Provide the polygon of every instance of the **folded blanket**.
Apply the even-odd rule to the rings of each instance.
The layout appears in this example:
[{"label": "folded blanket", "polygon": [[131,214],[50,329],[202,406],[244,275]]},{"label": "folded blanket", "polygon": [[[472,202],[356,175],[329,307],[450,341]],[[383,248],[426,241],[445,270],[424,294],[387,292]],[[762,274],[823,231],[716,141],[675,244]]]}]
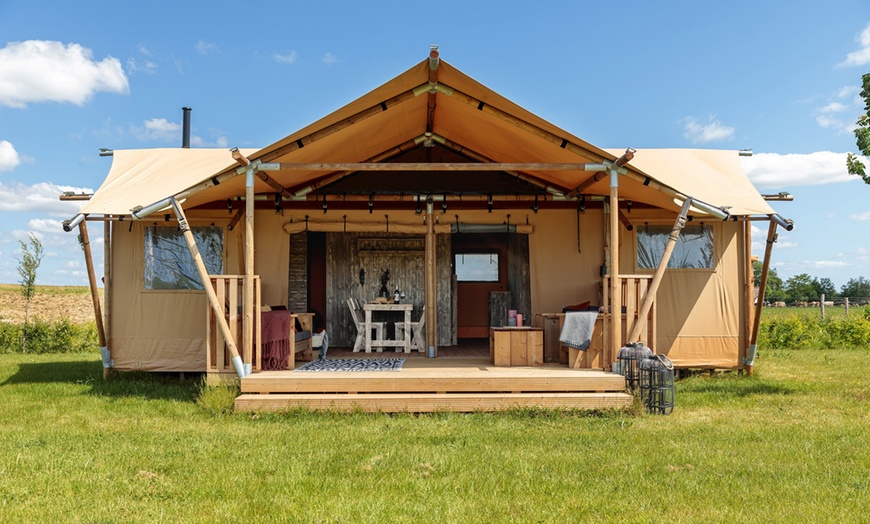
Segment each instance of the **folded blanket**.
[{"label": "folded blanket", "polygon": [[589,348],[596,320],[598,316],[598,312],[592,311],[593,312],[586,311],[582,312],[567,312],[559,339],[561,344],[577,349],[585,351]]}]

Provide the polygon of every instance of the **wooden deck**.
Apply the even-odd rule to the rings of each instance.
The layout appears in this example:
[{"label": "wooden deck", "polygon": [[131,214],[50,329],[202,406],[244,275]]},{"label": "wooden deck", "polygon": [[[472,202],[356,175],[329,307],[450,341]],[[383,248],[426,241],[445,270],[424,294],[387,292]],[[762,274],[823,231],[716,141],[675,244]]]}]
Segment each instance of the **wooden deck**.
[{"label": "wooden deck", "polygon": [[[486,357],[441,357],[434,359],[414,356],[406,359],[400,372],[323,372],[267,371],[254,374],[241,380],[241,394],[235,401],[236,411],[286,410],[295,408],[372,411],[376,412],[493,411],[522,407],[534,407],[568,409],[593,409],[622,408],[632,403],[632,397],[625,393],[623,376],[596,370],[572,369],[556,364],[533,367],[494,367]],[[369,358],[404,356],[390,351]],[[334,358],[350,356],[340,353],[329,357]]]}]

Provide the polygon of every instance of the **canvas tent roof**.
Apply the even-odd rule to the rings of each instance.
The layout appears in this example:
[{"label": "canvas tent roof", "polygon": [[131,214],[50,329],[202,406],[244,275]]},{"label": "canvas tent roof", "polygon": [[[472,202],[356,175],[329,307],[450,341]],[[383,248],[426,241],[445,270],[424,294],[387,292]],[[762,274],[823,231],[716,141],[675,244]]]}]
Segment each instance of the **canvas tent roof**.
[{"label": "canvas tent roof", "polygon": [[[323,118],[259,151],[241,151],[249,160],[267,163],[353,163],[377,161],[398,157],[417,146],[427,131],[455,145],[454,152],[501,163],[582,163],[616,159],[624,150],[601,150],[511,102],[443,61],[438,66],[434,109],[430,118],[429,94],[431,90],[429,60],[424,60],[395,78]],[[683,194],[716,206],[726,206],[732,215],[770,214],[774,212],[744,175],[736,151],[688,150],[638,150],[633,160],[625,166],[632,177],[620,177],[619,197],[675,211],[681,206],[670,195],[644,186],[644,179],[651,178]],[[81,213],[128,214],[135,206],[146,206],[222,174],[232,174],[238,167],[227,150],[181,149],[116,151],[110,175]],[[337,180],[333,172],[288,170],[268,171],[269,177],[292,192],[325,184],[324,179]],[[244,176],[238,176],[189,195],[184,206],[188,208],[245,194]],[[522,173],[544,185],[567,193],[595,174],[587,171],[539,170]],[[606,177],[587,188],[586,194],[606,195],[609,187]],[[254,191],[273,194],[276,190],[257,178]],[[486,176],[475,171],[466,177]]]}]

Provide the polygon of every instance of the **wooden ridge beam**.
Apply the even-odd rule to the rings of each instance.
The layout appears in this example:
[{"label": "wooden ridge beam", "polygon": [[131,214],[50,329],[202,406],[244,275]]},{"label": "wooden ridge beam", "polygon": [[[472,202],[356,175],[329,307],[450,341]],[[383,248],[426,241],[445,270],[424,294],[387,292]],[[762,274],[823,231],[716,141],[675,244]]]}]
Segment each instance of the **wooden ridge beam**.
[{"label": "wooden ridge beam", "polygon": [[[440,163],[416,162],[412,163],[366,162],[359,163],[281,163],[273,164],[274,170],[291,171],[439,171],[586,171],[586,163],[488,163],[482,162],[462,163],[448,162]],[[260,169],[273,170],[269,165],[263,165]]]}]

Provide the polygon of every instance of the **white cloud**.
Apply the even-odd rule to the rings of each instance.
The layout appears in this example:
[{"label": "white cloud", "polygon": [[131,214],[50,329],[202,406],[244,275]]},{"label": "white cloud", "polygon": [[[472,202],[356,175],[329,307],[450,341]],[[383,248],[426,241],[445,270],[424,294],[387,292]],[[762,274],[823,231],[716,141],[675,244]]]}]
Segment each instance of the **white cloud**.
[{"label": "white cloud", "polygon": [[832,102],[820,109],[820,111],[824,113],[837,113],[842,112],[846,110],[846,106],[839,102]]},{"label": "white cloud", "polygon": [[859,213],[858,213],[850,215],[850,219],[857,221],[870,221],[870,211],[867,212]]},{"label": "white cloud", "polygon": [[709,117],[707,123],[702,123],[695,117],[688,116],[682,120],[685,130],[684,137],[694,144],[711,142],[730,139],[736,130],[732,127],[725,126],[713,117]]},{"label": "white cloud", "polygon": [[855,121],[862,112],[864,101],[858,94],[860,90],[855,86],[846,86],[837,90],[826,105],[819,107],[815,110],[817,124],[822,128],[834,130],[839,134],[851,134],[856,127]]},{"label": "white cloud", "polygon": [[218,48],[216,44],[212,42],[207,42],[201,39],[196,42],[195,48],[200,55],[205,55],[218,50]]},{"label": "white cloud", "polygon": [[168,121],[163,118],[153,118],[143,122],[144,128],[138,128],[134,129],[134,133],[140,140],[147,141],[161,141],[165,142],[172,141],[181,142],[182,124]]},{"label": "white cloud", "polygon": [[840,261],[836,261],[823,260],[819,261],[809,261],[808,263],[811,267],[820,268],[828,268],[847,267],[853,264]]},{"label": "white cloud", "polygon": [[21,159],[18,153],[10,142],[4,140],[0,140],[0,172],[7,171],[11,171],[21,163]]},{"label": "white cloud", "polygon": [[323,63],[328,64],[332,64],[338,62],[338,57],[329,52],[326,52],[323,57]]},{"label": "white cloud", "polygon": [[[134,127],[132,133],[139,139],[143,141],[172,142],[181,143],[183,128],[182,123],[171,122],[163,118],[153,118],[143,122],[143,128]],[[192,134],[190,138],[191,147],[228,147],[228,139],[220,130],[210,129],[210,133],[216,137],[212,140],[208,140],[200,136]]]},{"label": "white cloud", "polygon": [[870,64],[870,24],[868,24],[856,39],[859,45],[859,49],[848,54],[845,60],[837,66],[860,66]]},{"label": "white cloud", "polygon": [[157,64],[149,60],[145,60],[140,63],[134,58],[129,58],[127,61],[127,69],[128,73],[132,74],[140,72],[148,74],[152,74],[156,73],[158,66]]},{"label": "white cloud", "polygon": [[278,63],[282,63],[291,64],[296,63],[297,59],[297,52],[292,50],[285,54],[273,53],[273,59]]},{"label": "white cloud", "polygon": [[837,98],[854,98],[859,96],[860,91],[859,87],[855,86],[846,86],[841,88],[840,88],[836,94]]},{"label": "white cloud", "polygon": [[60,201],[59,196],[63,193],[69,191],[80,193],[93,193],[93,189],[56,185],[49,182],[42,182],[32,185],[26,185],[18,183],[7,185],[0,183],[0,212],[10,211],[15,212],[38,212],[67,217],[72,217],[80,210],[84,203],[83,201]]},{"label": "white cloud", "polygon": [[61,220],[51,219],[29,219],[27,226],[29,230],[45,233],[64,233],[63,228],[62,230],[63,225]]},{"label": "white cloud", "polygon": [[193,135],[191,138],[191,145],[195,147],[212,147],[223,148],[228,147],[228,141],[227,137],[220,135],[215,138],[214,141],[210,142],[199,136]]},{"label": "white cloud", "polygon": [[97,62],[92,59],[92,51],[75,43],[67,45],[56,41],[29,40],[24,42],[12,42],[0,50],[0,96],[0,105],[21,108],[32,102],[54,101],[83,105],[96,93],[101,91],[125,94],[129,92],[129,84],[118,59],[109,57]]},{"label": "white cloud", "polygon": [[837,153],[826,151],[821,151],[808,154],[792,154],[758,153],[750,157],[741,157],[740,161],[753,184],[760,189],[775,189],[780,190],[798,186],[818,185],[836,182],[848,182],[857,178],[849,175],[846,169],[846,153]]}]

